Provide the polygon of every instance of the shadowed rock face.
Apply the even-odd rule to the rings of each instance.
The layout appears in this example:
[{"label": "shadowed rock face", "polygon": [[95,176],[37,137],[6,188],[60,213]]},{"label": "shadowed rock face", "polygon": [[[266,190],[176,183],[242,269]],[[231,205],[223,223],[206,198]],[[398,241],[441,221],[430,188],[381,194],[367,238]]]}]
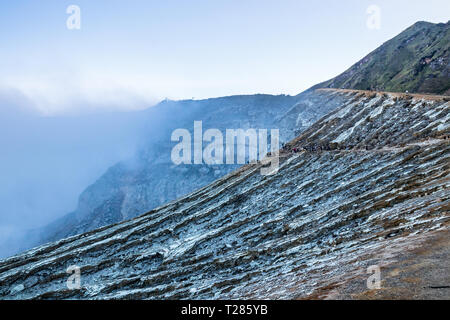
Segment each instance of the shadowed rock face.
[{"label": "shadowed rock face", "polygon": [[[330,90],[315,92],[342,100],[341,106],[325,116],[287,145],[280,155],[281,161],[279,172],[271,176],[260,175],[261,163],[249,164],[198,190],[134,219],[45,245],[0,262],[0,298],[120,299],[215,298],[270,298],[285,299],[306,297],[320,287],[327,287],[365,269],[373,255],[389,248],[389,253],[379,258],[378,264],[387,264],[401,251],[421,243],[413,240],[420,236],[449,229],[449,219],[449,103],[441,97],[425,97],[351,91]],[[81,289],[67,289],[67,267],[77,264],[81,269]]]},{"label": "shadowed rock face", "polygon": [[170,140],[172,131],[178,128],[187,128],[192,134],[194,120],[202,120],[204,131],[210,128],[216,128],[225,134],[225,130],[238,128],[247,129],[279,129],[281,141],[288,141],[304,130],[321,117],[341,104],[343,100],[338,96],[332,96],[327,92],[305,92],[295,97],[282,95],[278,96],[263,95],[243,96],[236,96],[196,101],[166,101],[156,108],[162,108],[166,114],[173,114],[177,121],[167,119],[169,129],[160,131],[159,137],[149,136],[147,145],[139,151],[135,158],[129,161],[119,163],[112,167],[93,184],[82,193],[76,210],[44,228],[36,231],[39,240],[33,245],[54,241],[138,216],[142,213],[176,199],[208,184],[241,166],[242,165],[174,165],[170,158],[171,150],[176,143]]}]

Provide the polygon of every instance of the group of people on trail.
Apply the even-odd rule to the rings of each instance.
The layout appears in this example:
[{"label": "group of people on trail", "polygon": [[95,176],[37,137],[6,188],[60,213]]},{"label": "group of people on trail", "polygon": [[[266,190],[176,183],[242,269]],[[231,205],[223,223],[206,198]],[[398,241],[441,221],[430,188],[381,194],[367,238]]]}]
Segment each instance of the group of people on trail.
[{"label": "group of people on trail", "polygon": [[292,148],[291,146],[283,144],[281,149],[285,151],[287,151],[293,153],[298,153],[302,151],[306,151],[305,148],[300,148],[296,147]]},{"label": "group of people on trail", "polygon": [[[337,143],[331,142],[326,142],[322,143],[313,143],[300,147],[292,147],[288,145],[283,144],[281,149],[292,153],[298,153],[303,151],[310,152],[330,151],[337,150],[350,150],[354,148],[354,146],[352,145],[341,145]],[[372,149],[368,146],[365,146],[364,150],[368,150]]]},{"label": "group of people on trail", "polygon": [[324,150],[329,151],[333,150],[328,143],[323,145],[321,144],[310,144],[312,145],[308,145],[301,147],[294,147],[292,148],[287,146],[283,146],[282,150],[286,150],[292,153],[298,153],[304,151],[314,152],[315,151],[322,151]]}]

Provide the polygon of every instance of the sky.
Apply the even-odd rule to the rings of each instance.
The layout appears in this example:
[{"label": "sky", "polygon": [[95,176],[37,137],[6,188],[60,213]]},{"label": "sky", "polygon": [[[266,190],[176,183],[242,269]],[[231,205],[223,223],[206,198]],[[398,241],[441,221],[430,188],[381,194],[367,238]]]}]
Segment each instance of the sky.
[{"label": "sky", "polygon": [[[40,114],[53,116],[96,112],[108,110],[133,110],[145,108],[164,98],[177,99],[194,99],[240,94],[266,93],[273,94],[297,94],[317,83],[333,77],[342,72],[367,54],[417,21],[447,22],[449,18],[450,1],[446,0],[373,0],[314,1],[286,0],[192,0],[188,1],[114,0],[17,0],[0,2],[0,107],[5,108],[1,95],[22,97],[8,107],[34,110]],[[67,29],[67,20],[70,15],[66,11],[71,4],[80,7],[80,29]],[[380,9],[379,29],[367,27],[368,8],[374,5]]]}]

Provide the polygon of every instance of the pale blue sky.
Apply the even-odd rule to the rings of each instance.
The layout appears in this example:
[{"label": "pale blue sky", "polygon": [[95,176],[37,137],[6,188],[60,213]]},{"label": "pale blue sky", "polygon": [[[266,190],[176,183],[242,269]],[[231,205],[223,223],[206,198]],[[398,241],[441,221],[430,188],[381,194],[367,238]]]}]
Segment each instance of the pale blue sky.
[{"label": "pale blue sky", "polygon": [[[388,1],[342,0],[303,1],[295,0],[193,0],[189,1],[99,0],[16,0],[0,3],[0,90],[19,89],[35,107],[46,114],[57,114],[71,112],[83,112],[89,109],[113,108],[130,109],[143,108],[165,97],[173,99],[202,98],[238,94],[267,93],[296,94],[319,82],[326,80],[340,73],[371,51],[418,20],[434,22],[448,22],[450,10],[450,0],[404,0]],[[67,15],[66,8],[73,3],[81,8],[81,30],[67,30],[66,25]],[[366,27],[368,5],[379,5],[381,12],[381,30],[371,30]]]}]

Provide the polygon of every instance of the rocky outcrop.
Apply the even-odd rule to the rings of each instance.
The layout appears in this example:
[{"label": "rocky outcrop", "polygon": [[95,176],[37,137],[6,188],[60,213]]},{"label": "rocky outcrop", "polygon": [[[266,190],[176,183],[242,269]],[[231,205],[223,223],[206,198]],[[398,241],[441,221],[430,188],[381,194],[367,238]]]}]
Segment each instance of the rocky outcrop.
[{"label": "rocky outcrop", "polygon": [[[14,298],[33,299],[88,299],[273,298],[278,299],[305,298],[315,294],[319,288],[329,288],[345,281],[366,270],[368,265],[388,265],[397,255],[421,244],[416,238],[435,232],[444,232],[449,229],[449,155],[449,103],[447,98],[340,90],[326,90],[315,92],[341,101],[341,106],[326,115],[283,148],[278,174],[268,176],[260,175],[261,163],[248,164],[204,187],[133,219],[48,244],[0,262],[0,297],[4,299]],[[81,287],[73,290],[67,287],[67,267],[76,265],[81,269]],[[388,254],[378,255],[388,248]]]},{"label": "rocky outcrop", "polygon": [[[192,132],[194,120],[202,120],[204,129],[217,128],[223,132],[227,129],[242,128],[280,129],[281,141],[288,141],[322,116],[337,107],[343,100],[338,96],[332,96],[327,92],[313,92],[309,91],[295,97],[282,95],[278,96],[263,95],[227,97],[197,101],[166,101],[154,108],[161,108],[167,115],[174,114],[173,119],[164,119],[170,125],[161,131],[157,137],[153,134],[146,137],[148,141],[133,159],[119,163],[109,169],[92,185],[87,188],[80,196],[77,209],[73,212],[35,233],[39,233],[39,239],[35,245],[57,240],[92,230],[96,228],[135,217],[142,213],[171,201],[208,184],[241,166],[239,165],[174,165],[170,159],[171,149],[176,144],[170,141],[171,132],[177,128],[186,128]],[[148,118],[152,116],[153,110],[149,110]]]}]

